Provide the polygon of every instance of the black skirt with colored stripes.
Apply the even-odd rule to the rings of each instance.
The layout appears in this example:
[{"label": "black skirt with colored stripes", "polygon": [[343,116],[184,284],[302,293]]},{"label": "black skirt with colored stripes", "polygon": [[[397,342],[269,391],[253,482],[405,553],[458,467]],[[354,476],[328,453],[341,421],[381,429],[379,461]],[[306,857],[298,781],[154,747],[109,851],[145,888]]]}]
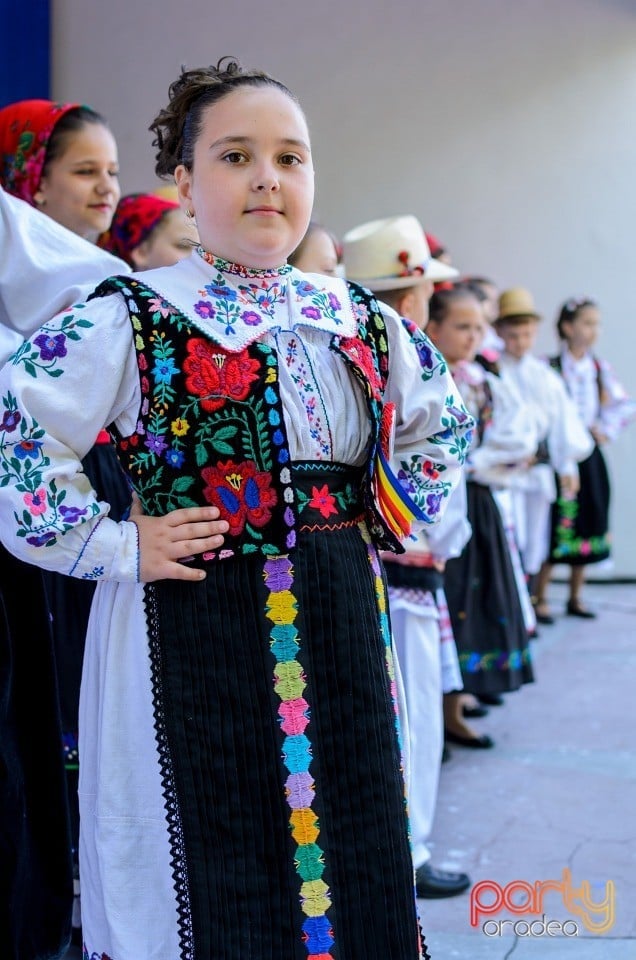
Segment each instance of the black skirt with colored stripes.
[{"label": "black skirt with colored stripes", "polygon": [[573,499],[558,497],[552,508],[550,562],[571,565],[586,565],[606,560],[610,555],[609,518],[610,496],[610,484],[606,461],[600,449],[597,445],[588,458],[578,464],[580,485],[577,497]]},{"label": "black skirt with colored stripes", "polygon": [[169,821],[183,954],[226,960],[330,960],[418,960],[423,950],[417,914],[392,666],[385,584],[378,554],[366,535],[360,504],[350,497],[352,472],[332,465],[333,471],[294,470],[304,506],[297,545],[286,557],[254,556],[211,561],[203,583],[164,581],[146,587],[156,724]]},{"label": "black skirt with colored stripes", "polygon": [[468,517],[472,527],[472,535],[460,557],[446,562],[444,587],[457,648],[465,691],[476,694],[511,692],[533,679],[528,637],[500,511],[488,487],[469,481],[467,485]]}]

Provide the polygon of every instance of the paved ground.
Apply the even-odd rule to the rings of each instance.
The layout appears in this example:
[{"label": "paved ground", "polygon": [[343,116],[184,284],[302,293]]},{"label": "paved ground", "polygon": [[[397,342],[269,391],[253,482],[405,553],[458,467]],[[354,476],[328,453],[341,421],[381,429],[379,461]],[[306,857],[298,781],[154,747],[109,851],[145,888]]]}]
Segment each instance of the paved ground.
[{"label": "paved ground", "polygon": [[[496,740],[495,749],[477,752],[454,746],[451,759],[443,765],[434,835],[433,864],[468,871],[473,882],[495,881],[499,886],[440,901],[421,901],[422,923],[433,960],[535,960],[636,960],[636,752],[634,742],[636,671],[636,585],[591,584],[586,589],[586,598],[600,615],[592,622],[563,616],[565,585],[555,583],[550,591],[558,622],[541,628],[541,635],[533,644],[536,682],[507,697],[505,706],[491,709],[488,717],[471,722]],[[602,934],[590,932],[583,919],[565,905],[561,890],[546,891],[536,916],[520,906],[528,903],[528,888],[507,889],[520,913],[496,909],[496,900],[514,880],[534,888],[535,882],[553,880],[563,885],[563,871],[569,869],[573,888],[589,883],[588,902],[602,904],[609,880],[616,886],[609,906],[592,914],[592,921],[609,926]],[[527,935],[530,922],[557,920],[568,935],[576,922],[579,936]],[[471,896],[494,909],[473,927],[470,922]],[[510,919],[499,936],[501,919]],[[539,935],[543,928],[540,923],[531,928]],[[582,901],[575,893],[569,906]],[[613,923],[609,912],[614,899]],[[510,928],[517,919],[517,934]]]},{"label": "paved ground", "polygon": [[[597,621],[585,621],[563,616],[565,588],[557,583],[551,588],[558,622],[541,630],[541,636],[533,643],[536,683],[508,696],[503,707],[490,709],[489,716],[473,724],[496,739],[494,750],[474,752],[457,746],[442,770],[437,818],[433,836],[433,862],[438,866],[468,870],[474,883],[491,880],[497,887],[441,901],[421,901],[422,920],[432,960],[636,960],[636,752],[634,742],[636,671],[636,585],[591,584],[586,589],[586,598],[599,614]],[[471,895],[496,909],[495,897],[508,895],[520,913],[503,910],[479,917],[477,927],[470,926]],[[536,882],[554,881],[561,889],[545,891],[536,916],[522,907]],[[582,908],[592,922],[608,925],[604,933],[591,932],[575,909],[581,902],[581,890],[591,905],[609,901],[605,909]],[[563,902],[564,871],[569,869],[574,893],[570,902]],[[80,958],[79,950],[70,950],[65,960]],[[511,888],[513,881],[527,886]],[[542,921],[550,930],[543,935]]]}]

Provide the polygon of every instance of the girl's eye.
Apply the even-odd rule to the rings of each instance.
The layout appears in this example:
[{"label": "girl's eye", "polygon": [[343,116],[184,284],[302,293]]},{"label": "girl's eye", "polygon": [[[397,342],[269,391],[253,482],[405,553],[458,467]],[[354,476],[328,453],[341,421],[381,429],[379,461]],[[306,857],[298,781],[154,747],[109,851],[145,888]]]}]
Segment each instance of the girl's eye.
[{"label": "girl's eye", "polygon": [[237,164],[246,161],[246,157],[241,152],[237,151],[231,151],[223,156],[223,160],[224,160],[232,164]]},{"label": "girl's eye", "polygon": [[[83,176],[91,177],[95,177],[100,175],[100,171],[95,168],[80,168],[75,171],[76,175]],[[119,176],[119,170],[115,169],[116,170],[108,170],[107,174],[109,177],[117,179]]]},{"label": "girl's eye", "polygon": [[291,154],[284,154],[280,159],[281,164],[290,166],[299,164],[302,162],[298,156]]}]

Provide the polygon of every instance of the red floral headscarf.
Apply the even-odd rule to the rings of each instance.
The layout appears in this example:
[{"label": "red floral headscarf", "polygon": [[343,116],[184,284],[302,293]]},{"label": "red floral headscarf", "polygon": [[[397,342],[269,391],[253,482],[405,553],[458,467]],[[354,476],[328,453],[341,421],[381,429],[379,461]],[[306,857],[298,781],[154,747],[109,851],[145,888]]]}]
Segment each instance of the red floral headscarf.
[{"label": "red floral headscarf", "polygon": [[180,208],[178,203],[152,194],[138,193],[124,196],[120,199],[109,230],[99,236],[97,245],[127,262],[131,267],[135,266],[131,258],[131,252],[144,242],[162,219],[168,212]]},{"label": "red floral headscarf", "polygon": [[67,112],[82,105],[77,103],[62,104],[48,100],[35,99],[19,101],[0,109],[0,181],[6,191],[34,205],[34,197],[39,188],[48,144],[56,124]]}]

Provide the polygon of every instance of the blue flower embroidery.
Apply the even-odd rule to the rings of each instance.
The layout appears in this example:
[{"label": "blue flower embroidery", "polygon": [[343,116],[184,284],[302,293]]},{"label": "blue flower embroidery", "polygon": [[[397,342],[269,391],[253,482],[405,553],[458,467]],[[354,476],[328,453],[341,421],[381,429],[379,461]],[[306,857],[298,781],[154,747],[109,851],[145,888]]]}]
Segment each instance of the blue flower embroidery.
[{"label": "blue flower embroidery", "polygon": [[58,357],[63,357],[67,355],[66,342],[66,336],[62,333],[55,335],[42,334],[35,338],[34,343],[40,350],[40,356],[42,360],[48,361]]}]

